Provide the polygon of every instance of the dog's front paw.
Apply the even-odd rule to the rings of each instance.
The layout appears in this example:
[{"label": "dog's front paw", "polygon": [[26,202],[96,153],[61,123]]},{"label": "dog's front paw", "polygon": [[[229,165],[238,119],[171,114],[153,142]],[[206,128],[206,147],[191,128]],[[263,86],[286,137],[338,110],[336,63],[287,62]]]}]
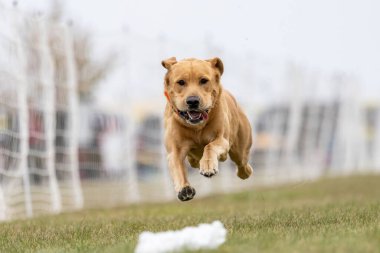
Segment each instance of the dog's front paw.
[{"label": "dog's front paw", "polygon": [[194,188],[190,186],[185,186],[187,187],[182,188],[178,194],[178,199],[182,201],[187,201],[193,199],[194,195],[195,197],[196,192]]},{"label": "dog's front paw", "polygon": [[206,177],[211,177],[217,174],[218,172],[218,163],[217,159],[203,159],[203,157],[200,161],[200,174]]}]

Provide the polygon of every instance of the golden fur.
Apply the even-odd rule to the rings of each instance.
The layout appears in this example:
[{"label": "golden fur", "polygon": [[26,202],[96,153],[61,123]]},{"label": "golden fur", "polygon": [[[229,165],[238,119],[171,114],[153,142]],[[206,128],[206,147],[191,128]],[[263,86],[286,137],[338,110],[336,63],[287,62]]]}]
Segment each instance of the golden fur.
[{"label": "golden fur", "polygon": [[[174,184],[179,199],[183,201],[192,199],[196,192],[190,185],[187,179],[186,170],[184,162],[186,158],[192,167],[199,168],[201,174],[205,176],[210,177],[218,173],[218,161],[225,161],[228,154],[237,167],[237,175],[242,179],[248,178],[252,173],[252,168],[248,163],[250,149],[252,144],[251,127],[247,118],[232,95],[221,86],[220,78],[224,70],[222,61],[217,57],[209,60],[187,59],[177,62],[175,57],[162,61],[162,65],[168,70],[165,76],[165,93],[168,99],[164,115],[165,127],[165,144],[168,155],[168,164]],[[179,112],[189,110],[185,99],[191,96],[196,96],[200,98],[199,110],[203,112],[202,121],[196,124],[192,124],[182,117]]]}]

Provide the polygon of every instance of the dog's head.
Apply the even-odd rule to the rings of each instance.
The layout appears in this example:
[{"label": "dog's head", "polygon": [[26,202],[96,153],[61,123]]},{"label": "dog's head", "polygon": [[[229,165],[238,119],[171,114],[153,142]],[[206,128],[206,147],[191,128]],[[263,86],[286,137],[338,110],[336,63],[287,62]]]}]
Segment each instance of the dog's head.
[{"label": "dog's head", "polygon": [[173,57],[162,61],[162,65],[168,70],[165,76],[165,93],[169,101],[177,112],[179,117],[190,125],[197,125],[207,121],[209,112],[210,112],[217,101],[221,92],[220,78],[223,73],[223,62],[218,58],[214,58],[209,60],[185,59],[181,61],[177,61],[175,57]]}]

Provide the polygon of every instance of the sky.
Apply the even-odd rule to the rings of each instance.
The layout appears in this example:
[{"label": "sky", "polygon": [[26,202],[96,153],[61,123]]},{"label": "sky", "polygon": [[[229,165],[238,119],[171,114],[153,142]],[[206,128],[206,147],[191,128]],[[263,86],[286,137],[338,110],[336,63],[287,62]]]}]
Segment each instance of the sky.
[{"label": "sky", "polygon": [[[135,45],[132,53],[138,62],[139,55],[149,60],[145,55],[148,50],[140,45],[145,40],[155,42],[160,39],[168,42],[164,50],[149,59],[156,64],[160,61],[159,57],[169,57],[174,55],[179,58],[192,57],[208,57],[204,44],[209,44],[216,48],[220,48],[228,55],[243,55],[252,54],[276,62],[290,61],[325,72],[343,71],[354,75],[358,78],[361,91],[366,98],[380,99],[380,0],[322,0],[316,1],[294,0],[269,0],[265,1],[255,0],[193,0],[189,1],[177,0],[137,0],[133,1],[121,0],[64,0],[67,18],[72,19],[91,30],[101,50],[120,48],[126,45]],[[34,9],[44,9],[49,0],[20,0],[18,5]],[[225,61],[226,68],[232,65],[231,69],[241,62]],[[119,72],[119,77],[110,78],[108,82],[116,82],[123,76]],[[154,70],[155,75],[161,76],[165,73]],[[117,94],[120,89],[120,83],[114,87]],[[126,31],[131,35],[128,40],[125,35]],[[231,75],[227,80],[234,80]],[[108,85],[104,90],[113,87]],[[209,52],[218,52],[216,49]]]}]

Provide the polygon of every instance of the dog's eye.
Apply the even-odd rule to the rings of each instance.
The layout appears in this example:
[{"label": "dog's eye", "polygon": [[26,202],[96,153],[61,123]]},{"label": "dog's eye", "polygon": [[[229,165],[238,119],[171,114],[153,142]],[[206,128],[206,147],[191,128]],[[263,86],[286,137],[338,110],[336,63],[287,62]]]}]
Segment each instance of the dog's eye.
[{"label": "dog's eye", "polygon": [[177,80],[177,84],[179,84],[181,86],[185,85],[185,81],[183,80],[179,80],[178,82]]},{"label": "dog's eye", "polygon": [[205,78],[203,78],[200,80],[200,84],[206,84],[209,80]]}]

